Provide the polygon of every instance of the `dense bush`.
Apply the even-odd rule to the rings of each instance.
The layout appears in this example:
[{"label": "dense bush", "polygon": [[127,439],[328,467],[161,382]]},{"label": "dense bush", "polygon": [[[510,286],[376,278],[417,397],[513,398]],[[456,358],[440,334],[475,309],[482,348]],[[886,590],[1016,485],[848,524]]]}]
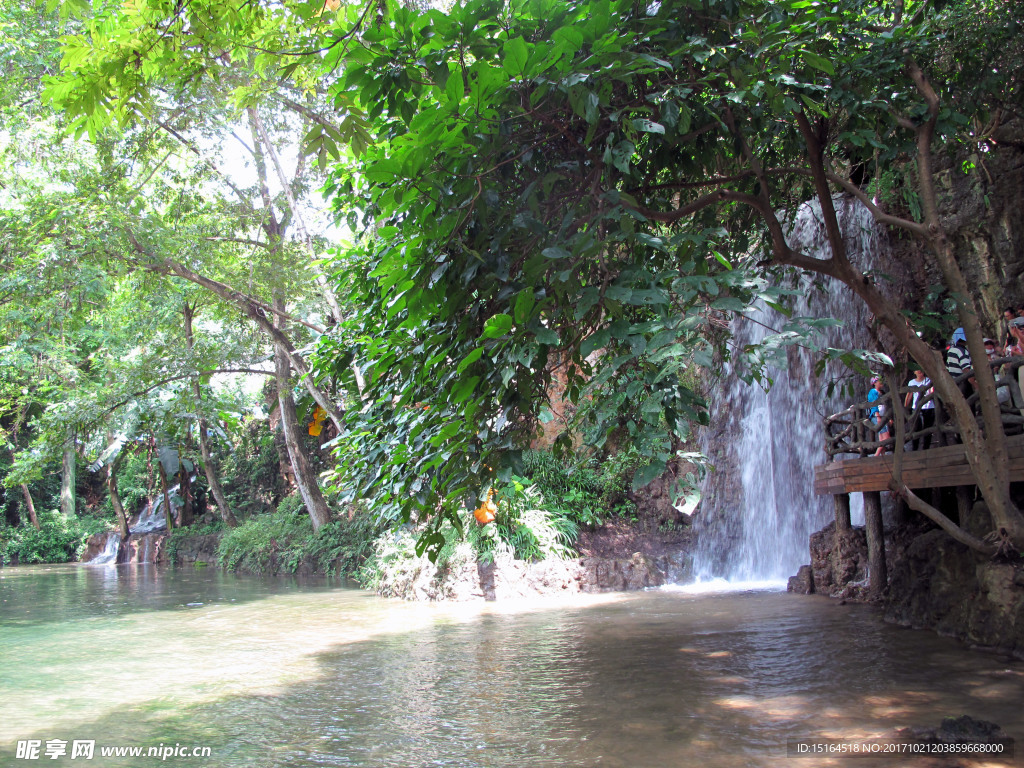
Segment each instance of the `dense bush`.
[{"label": "dense bush", "polygon": [[[49,509],[58,507],[61,482],[58,463],[51,472],[45,472],[42,476],[28,484],[36,509]],[[29,517],[21,489],[17,484],[8,487],[0,482],[0,508],[2,512],[0,523],[16,527],[20,522],[28,523]],[[4,478],[11,470],[10,454],[6,451],[0,451],[0,481]]]},{"label": "dense bush", "polygon": [[40,529],[27,524],[15,527],[6,525],[0,526],[0,562],[5,564],[16,562],[21,564],[70,562],[77,559],[85,547],[85,542],[91,535],[110,529],[110,522],[92,517],[66,518],[58,510],[45,510],[38,513]]},{"label": "dense bush", "polygon": [[271,512],[282,502],[286,494],[286,487],[281,474],[279,453],[267,420],[250,420],[245,425],[241,438],[230,452],[225,451],[218,456],[222,484],[228,504],[236,516],[243,517]]},{"label": "dense bush", "polygon": [[551,510],[575,521],[578,525],[590,528],[599,527],[613,515],[628,517],[635,513],[635,505],[628,497],[631,475],[642,460],[638,451],[632,447],[614,454],[602,461],[592,456],[572,460],[557,458],[550,451],[528,450],[523,453],[525,477],[519,479],[527,484],[535,484]]},{"label": "dense bush", "polygon": [[352,517],[331,521],[315,531],[303,505],[297,494],[285,498],[276,512],[255,516],[225,534],[218,547],[218,563],[226,568],[262,573],[273,571],[294,572],[303,561],[319,571],[336,571],[341,575],[353,574],[371,553],[374,541],[381,532],[381,526],[371,515],[361,510],[355,511]]},{"label": "dense bush", "polygon": [[182,541],[194,537],[222,533],[227,529],[222,520],[216,519],[215,521],[207,525],[174,529],[168,536],[164,545],[164,551],[169,562],[175,563],[177,559],[178,549]]}]

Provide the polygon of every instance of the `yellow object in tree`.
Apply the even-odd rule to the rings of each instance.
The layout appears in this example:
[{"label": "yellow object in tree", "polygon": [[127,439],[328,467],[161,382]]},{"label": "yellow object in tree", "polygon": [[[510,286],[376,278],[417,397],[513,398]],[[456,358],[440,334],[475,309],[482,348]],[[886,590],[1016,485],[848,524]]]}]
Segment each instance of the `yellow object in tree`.
[{"label": "yellow object in tree", "polygon": [[312,436],[320,436],[324,422],[327,416],[327,412],[318,405],[315,409],[313,416],[313,420],[308,426],[308,434]]},{"label": "yellow object in tree", "polygon": [[480,526],[484,526],[494,521],[497,511],[497,507],[493,500],[494,491],[493,487],[489,489],[486,501],[474,511],[474,516]]}]

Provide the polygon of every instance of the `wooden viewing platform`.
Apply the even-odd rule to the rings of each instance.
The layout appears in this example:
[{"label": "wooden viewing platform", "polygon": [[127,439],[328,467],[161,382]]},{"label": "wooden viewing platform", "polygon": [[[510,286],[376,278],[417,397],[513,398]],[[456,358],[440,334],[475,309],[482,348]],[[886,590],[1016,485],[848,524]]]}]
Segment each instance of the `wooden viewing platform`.
[{"label": "wooden viewing platform", "polygon": [[[829,462],[814,468],[814,490],[817,495],[873,491],[888,491],[895,457],[890,453],[882,456],[858,457],[851,455],[849,459]],[[948,487],[975,484],[974,477],[968,465],[962,444],[903,453],[902,475],[906,485],[912,489]],[[1024,481],[1024,434],[1005,438],[1010,465],[1011,479]]]},{"label": "wooden viewing platform", "polygon": [[[888,584],[881,496],[893,478],[896,451],[900,451],[902,482],[912,491],[952,487],[956,488],[956,515],[963,520],[971,506],[976,479],[968,464],[957,425],[933,390],[912,390],[888,374],[888,390],[874,401],[855,404],[824,419],[824,450],[828,461],[814,468],[814,493],[833,496],[836,542],[851,533],[850,493],[862,493],[868,558],[869,591],[879,597]],[[1024,356],[988,361],[994,372],[1011,481],[1024,481]],[[962,391],[969,391],[970,370],[956,380]],[[969,405],[977,412],[977,392],[966,397]],[[881,430],[890,424],[892,428],[883,438]],[[872,417],[880,408],[884,418]],[[902,444],[897,443],[896,434],[902,435]],[[887,452],[875,457],[878,448]]]}]

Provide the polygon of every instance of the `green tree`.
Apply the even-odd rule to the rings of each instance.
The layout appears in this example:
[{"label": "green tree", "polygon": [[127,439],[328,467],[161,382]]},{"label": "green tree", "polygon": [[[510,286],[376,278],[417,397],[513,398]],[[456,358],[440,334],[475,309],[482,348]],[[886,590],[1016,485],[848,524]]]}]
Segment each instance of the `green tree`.
[{"label": "green tree", "polygon": [[[980,316],[954,257],[950,232],[938,213],[933,154],[992,135],[988,127],[1019,107],[1022,69],[1018,7],[1005,0],[942,3],[842,1],[825,7],[807,0],[635,3],[470,0],[446,13],[389,3],[344,7],[330,25],[307,3],[269,8],[207,2],[141,12],[106,9],[90,40],[73,41],[67,74],[50,89],[88,127],[146,112],[157,70],[187,84],[196,72],[208,73],[222,54],[253,54],[271,71],[286,51],[300,69],[313,61],[338,74],[330,93],[349,117],[365,111],[373,141],[354,130],[347,138],[354,156],[337,166],[329,188],[354,230],[363,225],[365,240],[337,264],[339,286],[353,293],[364,312],[321,340],[320,373],[347,379],[351,359],[366,373],[365,407],[348,413],[344,477],[399,518],[432,517],[436,525],[423,542],[438,547],[440,521],[467,495],[486,486],[491,466],[514,466],[514,450],[543,412],[545,374],[555,354],[569,367],[569,397],[604,396],[623,395],[642,404],[629,430],[683,436],[687,417],[699,417],[699,402],[684,384],[689,366],[710,363],[715,324],[765,290],[744,267],[757,258],[762,269],[795,268],[845,282],[922,365],[959,424],[969,462],[995,521],[1018,549],[1024,549],[1024,518],[1012,502],[994,381],[988,369],[978,371],[982,423],[899,310],[848,260],[833,201],[836,192],[862,200],[879,223],[921,240],[954,296],[974,359],[984,359]],[[785,239],[790,216],[809,198],[819,206],[833,253],[823,260],[795,251]],[[911,216],[891,209],[865,183],[895,164],[908,169],[906,187],[921,209]],[[983,552],[994,551],[910,492],[897,476],[892,488],[961,541]],[[652,433],[647,443],[656,472],[670,442]],[[285,17],[297,21],[294,36],[273,37]],[[198,22],[224,13],[228,24],[201,26]]]},{"label": "green tree", "polygon": [[[687,330],[709,325],[707,309],[737,310],[751,297],[740,275],[715,263],[737,264],[745,253],[763,249],[762,265],[791,267],[840,280],[850,287],[924,367],[961,428],[969,462],[997,525],[1024,549],[1024,518],[1011,500],[1002,425],[991,371],[979,369],[982,423],[906,318],[848,259],[832,196],[845,192],[866,204],[880,224],[912,234],[926,245],[952,294],[974,358],[984,360],[980,319],[938,209],[933,154],[972,136],[1020,91],[1020,46],[1005,19],[1016,11],[1006,3],[948,5],[839,3],[829,14],[813,3],[557,3],[531,2],[499,10],[489,2],[467,2],[446,14],[388,5],[385,21],[363,30],[334,91],[354,94],[374,120],[375,143],[336,177],[334,192],[344,207],[354,194],[376,231],[363,256],[368,316],[360,325],[379,324],[365,351],[378,410],[355,415],[376,442],[404,426],[402,444],[375,450],[362,442],[351,472],[385,499],[413,496],[419,484],[451,494],[463,493],[462,473],[449,468],[455,455],[488,464],[493,450],[512,447],[504,420],[528,424],[542,399],[525,391],[519,372],[541,371],[553,347],[586,372],[591,351],[606,350],[594,372],[603,388],[642,398],[679,435],[689,401],[679,387],[679,368],[703,358],[685,343]],[[852,179],[857,170],[876,174],[897,161],[912,168],[910,183],[922,209],[917,219],[892,213]],[[794,250],[787,241],[788,218],[807,198],[817,201],[828,236],[832,257],[822,260]],[[959,55],[971,42],[955,32],[968,10],[981,12],[991,51],[963,66]],[[892,488],[964,544],[989,553],[995,547],[972,537],[910,491],[897,475]],[[420,401],[436,405],[435,416],[402,414],[402,407]],[[622,375],[645,365],[654,370],[647,380]],[[999,75],[976,79],[999,59]],[[427,511],[434,494],[415,499]]]}]

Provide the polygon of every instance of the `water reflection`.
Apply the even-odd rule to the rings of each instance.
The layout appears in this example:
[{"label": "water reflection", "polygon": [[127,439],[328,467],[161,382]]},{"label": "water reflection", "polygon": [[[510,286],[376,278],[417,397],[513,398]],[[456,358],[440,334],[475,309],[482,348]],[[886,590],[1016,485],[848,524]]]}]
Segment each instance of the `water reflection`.
[{"label": "water reflection", "polygon": [[[551,602],[539,605],[437,606],[393,602],[326,584],[236,577],[215,572],[172,571],[152,573],[120,568],[101,578],[77,572],[3,573],[0,686],[0,765],[13,756],[13,740],[94,738],[101,744],[197,744],[213,748],[213,766],[660,766],[786,765],[786,738],[879,736],[906,725],[937,725],[942,717],[965,714],[998,722],[1011,736],[1024,736],[1024,666],[967,650],[950,640],[882,624],[872,609],[777,593],[698,595],[662,592]],[[71,611],[63,623],[44,599],[50,591]],[[107,758],[103,765],[146,764]]]}]

